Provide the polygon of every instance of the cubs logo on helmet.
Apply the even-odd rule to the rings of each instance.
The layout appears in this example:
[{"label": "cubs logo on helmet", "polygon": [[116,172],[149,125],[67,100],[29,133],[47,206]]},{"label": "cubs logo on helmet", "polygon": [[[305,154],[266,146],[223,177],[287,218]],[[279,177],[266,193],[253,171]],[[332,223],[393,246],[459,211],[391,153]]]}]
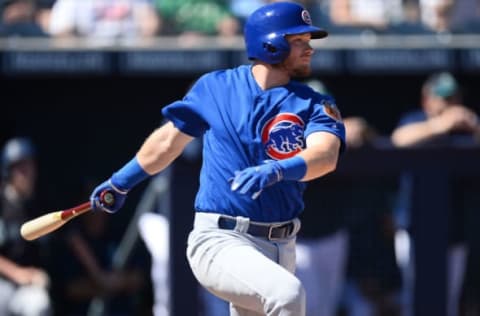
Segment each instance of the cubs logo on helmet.
[{"label": "cubs logo on helmet", "polygon": [[305,143],[303,135],[304,131],[304,122],[300,117],[292,113],[282,113],[269,120],[262,129],[262,141],[265,147],[266,154],[273,159],[280,160],[292,157],[301,151],[304,147]]},{"label": "cubs logo on helmet", "polygon": [[301,14],[302,18],[304,22],[310,25],[312,25],[312,23],[310,15],[308,11],[307,10],[303,10]]}]

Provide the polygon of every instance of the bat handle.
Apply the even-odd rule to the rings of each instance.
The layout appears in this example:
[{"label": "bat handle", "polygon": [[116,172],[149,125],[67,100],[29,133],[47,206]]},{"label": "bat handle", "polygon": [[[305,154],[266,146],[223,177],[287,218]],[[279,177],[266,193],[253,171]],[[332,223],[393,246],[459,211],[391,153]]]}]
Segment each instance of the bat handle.
[{"label": "bat handle", "polygon": [[[79,205],[75,207],[65,210],[62,211],[60,216],[62,220],[69,220],[75,217],[91,210],[91,206],[90,202],[86,202],[84,203]],[[100,197],[101,202],[108,206],[113,205],[115,201],[115,199],[114,195],[111,191],[107,190],[105,190],[101,192]]]}]

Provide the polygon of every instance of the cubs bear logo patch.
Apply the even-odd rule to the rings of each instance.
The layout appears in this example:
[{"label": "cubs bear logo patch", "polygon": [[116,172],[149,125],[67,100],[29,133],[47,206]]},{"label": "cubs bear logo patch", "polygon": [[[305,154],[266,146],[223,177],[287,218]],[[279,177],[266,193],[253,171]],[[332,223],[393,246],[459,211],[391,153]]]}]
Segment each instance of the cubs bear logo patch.
[{"label": "cubs bear logo patch", "polygon": [[305,145],[304,136],[304,122],[300,117],[292,113],[281,113],[267,122],[262,129],[262,141],[265,147],[266,154],[273,159],[280,160],[293,157],[303,149]]}]

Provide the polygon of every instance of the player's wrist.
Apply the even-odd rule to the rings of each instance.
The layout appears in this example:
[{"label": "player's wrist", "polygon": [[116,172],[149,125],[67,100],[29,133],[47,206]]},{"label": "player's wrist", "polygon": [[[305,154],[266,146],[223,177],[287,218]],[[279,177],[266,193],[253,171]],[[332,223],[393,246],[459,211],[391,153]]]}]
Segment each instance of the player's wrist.
[{"label": "player's wrist", "polygon": [[125,194],[131,189],[138,184],[150,176],[141,166],[138,161],[136,157],[135,157],[121,168],[121,169],[114,173],[110,179],[110,183],[117,192],[121,194]]},{"label": "player's wrist", "polygon": [[298,155],[294,157],[278,161],[277,162],[281,168],[282,174],[282,178],[285,180],[297,181],[302,179],[305,175],[307,170],[307,165],[304,159]]}]

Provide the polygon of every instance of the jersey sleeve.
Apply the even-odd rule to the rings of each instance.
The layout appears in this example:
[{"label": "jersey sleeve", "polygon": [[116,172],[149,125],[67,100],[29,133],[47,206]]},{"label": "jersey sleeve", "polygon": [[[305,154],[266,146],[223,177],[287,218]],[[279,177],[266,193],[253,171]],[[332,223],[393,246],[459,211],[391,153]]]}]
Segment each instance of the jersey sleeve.
[{"label": "jersey sleeve", "polygon": [[199,137],[207,130],[208,125],[205,119],[204,110],[204,104],[208,103],[208,98],[210,97],[210,93],[206,83],[207,79],[203,75],[192,87],[182,100],[176,101],[164,107],[162,111],[163,116],[169,120],[180,130],[184,133],[194,137]]},{"label": "jersey sleeve", "polygon": [[341,143],[341,153],[345,150],[346,143],[345,128],[340,112],[336,105],[335,100],[331,97],[323,96],[315,101],[310,119],[305,129],[304,135],[305,139],[310,134],[314,132],[318,132],[322,131],[331,133],[335,135],[340,139]]}]

